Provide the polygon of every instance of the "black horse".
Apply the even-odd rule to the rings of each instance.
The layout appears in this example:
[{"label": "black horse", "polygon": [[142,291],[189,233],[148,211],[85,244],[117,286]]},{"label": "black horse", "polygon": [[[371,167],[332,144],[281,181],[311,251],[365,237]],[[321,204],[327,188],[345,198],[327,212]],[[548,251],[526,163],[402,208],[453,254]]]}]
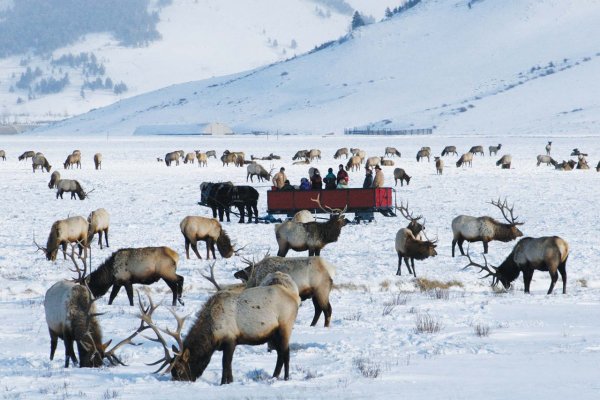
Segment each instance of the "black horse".
[{"label": "black horse", "polygon": [[229,182],[214,183],[210,182],[204,182],[200,185],[201,195],[201,200],[200,204],[210,206],[213,212],[213,218],[217,218],[217,210],[219,215],[219,220],[223,222],[224,213],[229,223],[230,221],[230,208],[233,206],[237,207],[240,215],[239,223],[245,223],[246,212],[248,216],[248,223],[252,223],[252,217],[254,214],[255,223],[258,223],[258,212],[257,205],[259,194],[252,186],[236,186]]}]

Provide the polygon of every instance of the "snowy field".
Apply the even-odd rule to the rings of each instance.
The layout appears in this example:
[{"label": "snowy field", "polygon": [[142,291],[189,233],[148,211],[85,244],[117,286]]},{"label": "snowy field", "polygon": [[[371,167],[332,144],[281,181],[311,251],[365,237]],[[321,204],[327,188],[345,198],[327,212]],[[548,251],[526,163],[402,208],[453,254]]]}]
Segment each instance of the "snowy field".
[{"label": "snowy field", "polygon": [[[547,140],[553,140],[553,156],[561,162],[575,146],[590,154],[590,166],[596,167],[600,153],[599,137],[506,138],[490,137],[308,137],[158,138],[50,138],[30,136],[2,138],[1,149],[7,150],[7,161],[0,161],[1,202],[0,211],[0,392],[3,398],[88,399],[188,398],[251,399],[327,398],[502,399],[509,397],[599,399],[598,366],[600,362],[600,244],[597,238],[599,214],[598,201],[600,175],[596,170],[560,172],[551,167],[536,167],[536,154],[542,154]],[[419,290],[413,277],[396,275],[397,258],[394,247],[395,232],[408,221],[377,215],[374,224],[345,226],[338,242],[326,246],[321,255],[338,267],[331,296],[333,315],[331,328],[309,326],[314,311],[311,302],[302,303],[292,336],[291,381],[269,379],[277,357],[263,346],[238,346],[233,359],[234,384],[220,387],[221,353],[216,353],[203,376],[194,383],[171,382],[168,376],[152,375],[153,367],[144,365],[163,356],[161,347],[140,337],[141,346],[122,348],[118,353],[128,366],[94,369],[64,368],[64,346],[60,342],[54,362],[49,361],[49,339],[42,305],[45,292],[56,280],[71,277],[69,261],[48,262],[32,243],[34,233],[39,244],[44,243],[53,221],[104,207],[111,213],[110,248],[102,250],[93,244],[93,263],[95,267],[117,248],[168,245],[180,253],[179,273],[185,277],[183,299],[186,305],[175,308],[180,315],[195,313],[215,290],[200,274],[208,269],[207,260],[186,260],[179,223],[185,215],[209,215],[210,210],[198,206],[200,182],[228,180],[245,184],[246,168],[224,167],[212,158],[208,168],[186,165],[168,168],[155,160],[171,150],[243,150],[248,155],[281,154],[282,162],[261,162],[268,169],[283,166],[294,185],[307,175],[307,166],[291,166],[291,157],[298,148],[320,148],[325,157],[315,164],[323,172],[339,163],[331,155],[341,146],[364,148],[369,156],[382,155],[385,146],[397,146],[403,155],[394,161],[413,177],[410,186],[398,187],[398,200],[409,201],[411,210],[426,217],[428,236],[439,238],[438,257],[417,263],[417,276],[445,282],[455,280],[461,284],[437,293]],[[552,296],[545,295],[551,280],[546,272],[535,272],[531,295],[524,295],[522,276],[514,282],[512,291],[495,293],[474,269],[462,271],[466,257],[451,258],[451,220],[458,214],[502,216],[488,201],[502,196],[515,203],[515,213],[525,224],[522,229],[526,236],[559,235],[570,243],[567,295],[561,294],[560,281]],[[216,274],[219,283],[234,283],[233,273],[242,267],[241,256],[258,258],[277,249],[272,225],[225,223],[224,227],[238,247],[246,246],[239,258],[217,259]],[[455,168],[456,157],[446,157],[444,176],[436,176],[433,161],[417,163],[414,155],[421,146],[430,146],[437,155],[445,145],[457,145],[460,154],[473,145],[487,146],[502,143],[501,154],[513,154],[513,169],[502,170],[494,164],[499,157],[476,157],[471,168]],[[49,173],[31,173],[31,162],[17,162],[17,156],[26,150],[42,151],[64,178],[77,178],[92,195],[84,201],[55,198],[55,191],[47,188]],[[112,306],[107,305],[108,295],[98,301],[104,339],[121,340],[137,327],[137,305],[131,308],[122,290]],[[166,305],[157,310],[155,319],[160,326],[175,326],[169,310],[171,292],[162,281],[149,287],[154,299]],[[488,260],[497,266],[509,253],[514,243],[491,242]],[[438,333],[416,333],[416,319],[427,314],[442,325]],[[74,148],[83,151],[83,169],[64,171],[61,163]],[[265,215],[267,184],[259,185],[259,212]],[[103,170],[95,172],[91,158],[96,151],[104,154]],[[361,186],[364,172],[350,172],[350,186]],[[471,245],[471,253],[481,261],[482,243]],[[384,167],[387,185],[393,186],[392,167]],[[489,329],[489,336],[477,336],[476,328]]]}]

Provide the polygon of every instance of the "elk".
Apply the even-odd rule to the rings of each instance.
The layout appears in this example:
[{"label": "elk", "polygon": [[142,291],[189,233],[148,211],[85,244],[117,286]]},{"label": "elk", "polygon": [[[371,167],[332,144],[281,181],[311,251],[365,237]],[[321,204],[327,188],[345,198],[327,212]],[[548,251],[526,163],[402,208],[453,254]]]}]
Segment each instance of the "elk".
[{"label": "elk", "polygon": [[262,166],[255,162],[253,162],[247,166],[247,182],[249,177],[251,182],[253,180],[253,176],[257,176],[259,182],[265,179],[268,183],[271,179],[273,170],[272,168],[269,172]]},{"label": "elk", "polygon": [[350,151],[353,156],[357,156],[360,157],[361,163],[366,157],[366,153],[365,151],[358,148],[351,148]]},{"label": "elk", "polygon": [[457,168],[467,164],[471,167],[472,167],[473,153],[471,152],[467,152],[462,155],[456,163]]},{"label": "elk", "polygon": [[206,152],[207,158],[208,158],[212,157],[216,159],[217,158],[216,153],[216,151],[214,150],[210,150]]},{"label": "elk", "polygon": [[374,156],[376,157],[369,157],[366,162],[365,164],[365,168],[375,167],[375,166],[380,164],[381,162],[381,157]]},{"label": "elk", "polygon": [[512,160],[512,156],[509,154],[505,154],[496,162],[496,166],[501,166],[503,170],[504,169],[510,169]]},{"label": "elk", "polygon": [[[401,267],[403,258],[410,275],[413,274],[416,278],[416,270],[414,264],[414,259],[421,260],[438,255],[435,249],[437,241],[421,240],[424,235],[425,223],[417,222],[422,219],[422,215],[415,218],[413,214],[408,212],[408,204],[404,207],[401,203],[401,207],[397,207],[403,217],[409,221],[408,226],[399,230],[396,235],[395,244],[395,248],[398,255],[398,267],[396,275],[401,275]],[[409,259],[412,265],[412,271],[409,263]]]},{"label": "elk", "polygon": [[385,147],[385,152],[384,156],[388,156],[389,153],[389,155],[401,157],[401,153],[394,147]]},{"label": "elk", "polygon": [[586,153],[582,153],[578,148],[574,148],[571,154],[571,156],[580,156],[580,155],[584,156],[588,156],[588,154]]},{"label": "elk", "polygon": [[497,156],[497,152],[501,149],[502,145],[503,144],[499,144],[496,146],[489,146],[489,154],[491,157],[492,153]]},{"label": "elk", "polygon": [[206,242],[207,252],[207,259],[210,259],[210,251],[212,251],[213,257],[216,260],[215,251],[215,242],[220,254],[224,258],[229,258],[235,253],[229,237],[219,222],[215,219],[196,216],[187,216],[181,221],[180,226],[181,231],[184,237],[186,254],[187,259],[189,259],[189,249],[191,244],[192,249],[198,258],[202,259],[198,251],[197,242],[201,240]]},{"label": "elk", "polygon": [[435,161],[436,169],[436,174],[442,175],[443,174],[444,162],[441,158],[442,157],[434,157]]},{"label": "elk", "polygon": [[80,170],[81,166],[81,156],[80,151],[79,153],[75,153],[68,155],[64,163],[63,162],[64,169],[73,168],[73,165],[76,165]]},{"label": "elk", "polygon": [[546,154],[547,155],[549,156],[551,152],[552,141],[548,141],[548,144],[545,146]]},{"label": "elk", "polygon": [[161,279],[166,283],[173,293],[172,305],[175,306],[177,301],[183,305],[183,301],[181,300],[184,278],[176,273],[177,265],[179,258],[178,253],[168,247],[145,247],[141,248],[126,248],[117,250],[96,269],[84,279],[94,297],[104,296],[112,286],[108,304],[111,305],[121,287],[125,286],[130,305],[133,306],[133,283],[149,285]]},{"label": "elk", "polygon": [[173,152],[166,153],[164,159],[166,166],[170,167],[173,162],[178,166],[179,166],[180,153],[177,151]]},{"label": "elk", "polygon": [[479,145],[478,146],[474,146],[468,151],[474,155],[481,154],[483,157],[485,153],[484,154],[483,146]]},{"label": "elk", "polygon": [[57,187],[58,180],[59,182],[61,178],[59,171],[54,171],[51,175],[50,182],[49,180],[48,187],[51,189]]},{"label": "elk", "polygon": [[35,151],[25,151],[25,152],[21,154],[18,158],[19,161],[25,160],[26,162],[28,158],[32,158],[33,159],[35,157],[36,153]]},{"label": "elk", "polygon": [[321,158],[321,151],[317,149],[311,149],[308,153],[307,155],[311,162],[316,159],[320,160]]},{"label": "elk", "polygon": [[267,256],[257,263],[245,260],[247,267],[236,272],[234,277],[243,281],[247,288],[258,287],[269,273],[278,272],[290,275],[298,287],[301,301],[312,299],[315,311],[311,326],[316,326],[322,312],[325,316],[324,327],[329,327],[332,313],[332,309],[329,298],[335,274],[335,267],[324,259],[320,257],[300,257],[288,258]]},{"label": "elk", "polygon": [[184,164],[186,164],[190,163],[193,165],[195,161],[196,157],[196,153],[189,152],[191,153],[187,153],[184,159]]},{"label": "elk", "polygon": [[62,200],[64,192],[71,192],[71,199],[75,199],[77,194],[80,200],[84,200],[94,189],[92,191],[86,192],[83,189],[80,183],[76,180],[62,179],[56,182],[57,191],[56,196],[57,200],[59,197],[59,195]]},{"label": "elk", "polygon": [[4,159],[2,160],[5,161],[6,161],[6,154],[5,150],[0,150],[0,158]]},{"label": "elk", "polygon": [[548,155],[538,155],[537,158],[537,166],[541,165],[540,164],[544,163],[548,166],[551,165],[555,166],[558,164],[557,163],[553,158]]},{"label": "elk", "polygon": [[358,156],[351,156],[347,163],[345,169],[348,171],[352,170],[353,172],[355,169],[360,170],[361,166],[362,159]]},{"label": "elk", "polygon": [[589,169],[589,166],[586,159],[584,155],[579,155],[577,164],[576,169],[585,169],[585,170]]},{"label": "elk", "polygon": [[207,161],[208,157],[206,153],[204,153],[200,152],[196,155],[198,163],[198,167],[207,166]]},{"label": "elk", "polygon": [[441,154],[441,156],[450,155],[448,154],[452,153],[457,156],[458,156],[458,154],[456,150],[456,146],[446,146],[443,150]]},{"label": "elk", "polygon": [[468,254],[469,264],[462,269],[474,266],[488,273],[485,277],[492,276],[492,287],[501,282],[505,289],[510,289],[511,283],[523,272],[524,293],[530,293],[530,284],[535,270],[548,271],[551,278],[551,283],[547,295],[551,294],[558,279],[558,272],[562,276],[563,294],[566,294],[567,275],[566,270],[566,264],[569,254],[569,245],[565,240],[557,236],[539,237],[540,238],[525,237],[518,241],[509,255],[501,265],[497,267],[488,264],[484,255],[485,265],[475,263]]},{"label": "elk", "polygon": [[96,233],[98,234],[98,244],[102,250],[103,249],[102,240],[102,236],[104,233],[104,236],[106,247],[109,247],[108,238],[108,234],[110,221],[110,217],[108,212],[104,208],[100,208],[91,212],[89,215],[87,220],[89,225],[88,230],[88,235],[87,242],[91,245],[93,238]]},{"label": "elk", "polygon": [[100,153],[96,153],[93,157],[95,168],[97,170],[102,169],[101,165],[102,163],[102,154]]},{"label": "elk", "polygon": [[[164,351],[164,357],[152,364],[162,363],[156,373],[166,367],[165,372],[170,372],[173,380],[182,381],[195,381],[206,369],[214,352],[219,350],[223,352],[221,384],[233,383],[232,364],[233,355],[237,345],[260,345],[266,343],[277,351],[277,360],[273,377],[278,378],[283,367],[285,380],[289,380],[289,341],[299,306],[301,302],[297,285],[288,275],[278,272],[267,275],[258,287],[249,288],[243,291],[221,290],[209,298],[197,314],[197,319],[189,330],[184,340],[180,337],[185,319],[174,314],[177,322],[177,328],[174,332],[168,329],[163,330],[157,327],[148,314],[143,312],[140,317],[154,332],[157,338],[153,340],[162,344]],[[178,347],[172,346],[173,356],[164,336],[163,331],[176,340]],[[156,309],[150,298],[149,310]]]},{"label": "elk", "polygon": [[232,153],[227,153],[229,154],[224,154],[221,156],[221,160],[223,164],[223,166],[229,166],[230,163],[236,163],[237,156],[236,155]]},{"label": "elk", "polygon": [[417,152],[416,158],[417,162],[426,157],[428,160],[429,163],[430,159],[431,152],[430,150],[426,148],[423,148]]},{"label": "elk", "polygon": [[555,169],[557,170],[570,171],[574,169],[577,163],[573,160],[569,160],[568,162],[564,160],[563,159],[562,163],[556,163],[555,165]]},{"label": "elk", "polygon": [[32,167],[34,174],[36,170],[39,167],[43,173],[44,168],[48,173],[52,167],[49,163],[45,157],[46,156],[39,154],[41,155],[36,155],[32,157]]},{"label": "elk", "polygon": [[293,161],[305,158],[309,158],[308,157],[309,150],[300,150],[296,152],[292,159]]},{"label": "elk", "polygon": [[67,244],[72,243],[76,243],[79,249],[80,256],[88,245],[88,236],[89,224],[87,220],[79,215],[62,220],[55,221],[52,226],[49,234],[46,247],[41,247],[34,242],[39,250],[43,251],[48,261],[55,261],[58,253],[59,247],[62,247],[65,261],[67,256]]},{"label": "elk", "polygon": [[334,159],[339,159],[343,155],[347,156],[346,157],[346,159],[348,159],[349,151],[348,153],[348,148],[344,147],[337,150],[334,155]]},{"label": "elk", "polygon": [[321,223],[316,222],[302,223],[297,223],[293,221],[286,221],[280,224],[275,224],[275,234],[279,249],[277,255],[281,257],[285,257],[289,249],[299,252],[308,250],[310,256],[314,255],[319,256],[322,248],[329,243],[336,242],[341,232],[342,228],[348,223],[344,216],[347,206],[342,210],[323,207],[320,202],[320,193],[316,199],[311,199],[324,211],[330,214],[330,218],[327,222]]},{"label": "elk", "polygon": [[395,168],[393,174],[394,174],[395,186],[397,185],[398,179],[401,183],[402,187],[405,180],[408,186],[409,185],[411,178],[405,171],[404,169],[400,168]]},{"label": "elk", "polygon": [[384,166],[394,166],[395,164],[393,160],[389,160],[383,159],[381,161],[381,165]]},{"label": "elk", "polygon": [[453,219],[452,224],[453,237],[452,244],[452,258],[455,254],[455,245],[457,244],[462,255],[465,255],[462,245],[464,241],[473,242],[482,241],[485,255],[488,253],[488,243],[494,240],[508,242],[524,235],[517,227],[524,224],[521,222],[517,222],[518,217],[514,217],[513,212],[514,206],[509,209],[506,198],[502,203],[499,198],[497,202],[491,201],[491,204],[498,207],[507,223],[501,223],[492,218],[487,216],[479,217],[460,215]]}]

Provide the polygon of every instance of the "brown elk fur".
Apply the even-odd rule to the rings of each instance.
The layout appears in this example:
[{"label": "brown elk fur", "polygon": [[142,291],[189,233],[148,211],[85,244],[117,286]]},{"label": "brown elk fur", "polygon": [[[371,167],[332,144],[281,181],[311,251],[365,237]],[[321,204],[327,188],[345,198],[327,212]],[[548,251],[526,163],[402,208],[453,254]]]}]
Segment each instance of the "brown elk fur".
[{"label": "brown elk fur", "polygon": [[298,252],[308,250],[310,256],[319,256],[322,248],[329,243],[336,242],[341,232],[342,227],[346,225],[346,220],[343,215],[333,215],[329,221],[322,223],[317,222],[299,223],[292,221],[287,221],[281,224],[275,224],[275,232],[277,241],[279,248],[277,255],[284,258],[290,249]]},{"label": "brown elk fur", "polygon": [[409,185],[411,178],[405,171],[404,169],[400,168],[395,168],[393,174],[394,174],[395,186],[397,185],[398,179],[401,183],[401,186],[403,186],[405,180],[408,186]]},{"label": "brown elk fur", "polygon": [[197,216],[187,216],[180,222],[180,228],[185,240],[186,257],[189,259],[189,250],[190,246],[199,259],[202,259],[197,248],[197,242],[200,240],[206,242],[207,250],[207,259],[210,259],[210,252],[212,251],[213,256],[216,260],[215,251],[215,242],[222,257],[229,258],[235,253],[229,237],[221,225],[216,219]]},{"label": "brown elk fur", "polygon": [[89,225],[86,219],[80,216],[76,216],[61,220],[55,221],[52,226],[49,234],[45,251],[47,259],[51,261],[55,260],[60,246],[61,246],[66,260],[66,254],[67,244],[72,243],[77,243],[80,255],[82,254],[85,247],[87,247],[88,241],[87,243]]},{"label": "brown elk fur", "polygon": [[100,153],[96,153],[93,158],[94,160],[95,169],[97,170],[101,169],[102,159],[102,154]]},{"label": "brown elk fur", "polygon": [[49,180],[48,187],[51,189],[56,187],[58,182],[61,178],[59,171],[54,171],[51,175],[50,182]]}]

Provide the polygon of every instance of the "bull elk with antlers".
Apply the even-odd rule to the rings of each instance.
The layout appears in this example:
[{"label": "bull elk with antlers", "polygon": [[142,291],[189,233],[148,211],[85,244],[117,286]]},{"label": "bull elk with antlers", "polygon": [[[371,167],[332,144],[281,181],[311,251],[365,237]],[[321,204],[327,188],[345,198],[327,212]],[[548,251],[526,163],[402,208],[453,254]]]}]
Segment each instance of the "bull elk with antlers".
[{"label": "bull elk with antlers", "polygon": [[522,272],[524,281],[524,293],[530,293],[530,285],[534,270],[548,271],[551,278],[551,283],[547,294],[551,294],[558,279],[558,272],[561,276],[563,285],[563,294],[566,294],[566,285],[567,281],[566,264],[569,253],[569,247],[567,242],[563,239],[557,236],[536,238],[528,237],[522,238],[514,247],[512,251],[503,263],[498,267],[488,265],[487,260],[484,255],[485,266],[474,262],[468,254],[469,264],[462,269],[474,266],[488,273],[485,277],[492,276],[492,287],[501,282],[505,289],[510,288],[511,284]]},{"label": "bull elk with antlers", "polygon": [[491,201],[491,204],[499,208],[507,223],[501,223],[488,216],[476,217],[461,215],[453,219],[452,224],[453,237],[452,246],[452,255],[454,258],[455,252],[455,245],[457,244],[462,255],[465,255],[462,245],[464,241],[473,242],[482,241],[485,255],[488,253],[488,243],[494,240],[508,242],[524,235],[516,226],[524,224],[521,222],[517,222],[518,217],[514,217],[513,212],[514,206],[509,209],[506,198],[502,203],[499,198],[497,202]]},{"label": "bull elk with antlers", "polygon": [[279,249],[277,255],[284,258],[290,249],[298,252],[308,250],[310,256],[319,256],[322,248],[329,243],[336,242],[341,232],[342,227],[346,225],[347,221],[344,215],[347,207],[342,210],[322,206],[320,200],[320,193],[316,199],[311,199],[324,211],[330,214],[329,221],[322,223],[317,222],[299,223],[290,220],[283,223],[275,225],[275,233]]},{"label": "bull elk with antlers", "polygon": [[81,185],[77,180],[65,179],[60,179],[54,184],[57,188],[56,197],[58,200],[59,196],[62,200],[64,192],[71,192],[71,199],[75,199],[77,195],[80,200],[84,200],[91,193],[96,189],[93,189],[88,192],[84,191]]},{"label": "bull elk with antlers", "polygon": [[[416,271],[414,263],[414,259],[421,260],[431,257],[435,257],[437,253],[435,249],[437,246],[436,241],[422,240],[422,236],[424,236],[425,222],[418,223],[424,217],[420,216],[414,217],[414,215],[408,211],[408,203],[406,206],[402,205],[397,208],[403,217],[409,221],[408,226],[399,230],[396,235],[395,244],[395,248],[398,255],[398,267],[396,275],[401,275],[401,270],[402,260],[404,260],[409,273],[416,277]],[[409,259],[411,264],[409,266]]]}]

